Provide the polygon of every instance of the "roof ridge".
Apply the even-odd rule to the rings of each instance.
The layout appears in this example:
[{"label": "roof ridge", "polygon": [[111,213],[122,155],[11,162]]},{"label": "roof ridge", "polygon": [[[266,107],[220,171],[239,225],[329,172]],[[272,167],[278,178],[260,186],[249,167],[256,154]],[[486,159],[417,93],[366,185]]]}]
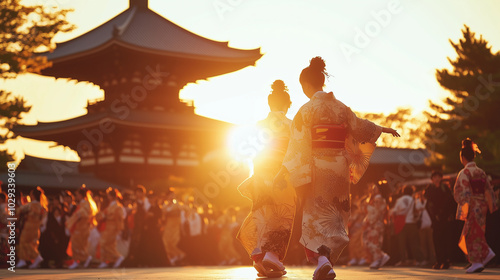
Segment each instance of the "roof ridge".
[{"label": "roof ridge", "polygon": [[[129,7],[108,20],[107,20],[101,24],[90,29],[83,33],[65,41],[61,42],[56,42],[56,49],[59,47],[71,42],[94,31],[109,23],[114,20],[118,17],[124,14],[129,12],[131,10],[130,7]],[[48,52],[43,52],[41,53],[37,53],[38,55],[42,55]]]},{"label": "roof ridge", "polygon": [[[185,32],[186,32],[203,39],[211,42],[212,43],[221,44],[219,45],[225,46],[230,48],[229,45],[229,41],[220,41],[214,40],[202,35],[196,33],[188,29],[183,27],[158,13],[150,9],[146,11],[162,19],[167,21],[177,28],[182,30],[180,31]],[[252,49],[241,49],[237,48],[240,50],[253,50],[260,49],[260,47]]]},{"label": "roof ridge", "polygon": [[131,12],[131,13],[125,21],[121,26],[117,26],[116,23],[113,27],[113,37],[118,37],[122,35],[123,33],[127,28],[131,22],[136,13],[138,7],[134,6],[130,8]]}]

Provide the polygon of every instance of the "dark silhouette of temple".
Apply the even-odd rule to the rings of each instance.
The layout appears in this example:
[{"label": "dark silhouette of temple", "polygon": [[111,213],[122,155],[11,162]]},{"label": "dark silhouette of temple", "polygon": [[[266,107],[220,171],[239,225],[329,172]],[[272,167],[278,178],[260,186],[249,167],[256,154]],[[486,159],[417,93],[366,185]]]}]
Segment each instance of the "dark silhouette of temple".
[{"label": "dark silhouette of temple", "polygon": [[244,50],[228,47],[228,43],[210,40],[185,30],[149,9],[147,0],[130,0],[129,8],[103,24],[76,38],[59,44],[53,52],[40,54],[52,61],[52,66],[42,71],[43,75],[87,81],[98,85],[105,93],[104,99],[87,103],[87,115],[56,122],[16,126],[13,130],[18,136],[45,141],[53,141],[77,151],[80,158],[79,171],[124,186],[139,184],[150,184],[173,177],[185,180],[192,184],[204,184],[208,177],[210,162],[206,155],[216,155],[225,146],[227,133],[232,124],[196,115],[192,102],[185,102],[179,98],[179,91],[187,84],[199,80],[232,72],[254,64],[261,56],[260,49]]}]

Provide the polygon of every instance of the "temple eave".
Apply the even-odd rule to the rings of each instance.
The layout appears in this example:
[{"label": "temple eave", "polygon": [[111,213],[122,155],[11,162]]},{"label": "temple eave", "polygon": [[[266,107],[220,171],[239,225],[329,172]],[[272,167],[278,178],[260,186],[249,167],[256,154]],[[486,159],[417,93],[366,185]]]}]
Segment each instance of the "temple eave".
[{"label": "temple eave", "polygon": [[[229,56],[208,56],[201,54],[195,54],[150,50],[118,42],[114,41],[85,52],[59,58],[52,60],[53,66],[42,70],[42,74],[48,76],[52,76],[56,78],[68,78],[80,81],[88,81],[99,84],[103,76],[114,71],[117,62],[120,64],[124,63],[136,65],[136,69],[145,69],[149,66],[155,68],[160,64],[163,71],[182,76],[186,78],[187,82],[195,82],[196,80],[205,79],[236,71],[246,67],[255,65],[256,61],[261,58],[260,48],[248,51],[250,55],[240,56],[235,55]],[[177,65],[176,69],[169,69],[170,65]]]}]

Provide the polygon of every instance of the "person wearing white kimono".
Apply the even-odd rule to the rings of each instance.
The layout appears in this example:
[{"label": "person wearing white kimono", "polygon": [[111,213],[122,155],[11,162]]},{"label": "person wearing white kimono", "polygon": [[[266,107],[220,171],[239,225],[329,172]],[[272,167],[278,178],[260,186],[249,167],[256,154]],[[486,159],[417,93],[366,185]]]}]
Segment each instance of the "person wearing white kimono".
[{"label": "person wearing white kimono", "polygon": [[332,92],[323,91],[326,72],[324,60],[318,56],[310,60],[310,65],[301,72],[300,81],[303,91],[310,100],[302,106],[294,118],[292,123],[290,140],[282,168],[275,178],[275,188],[293,187],[297,189],[297,196],[303,207],[303,211],[301,244],[305,246],[308,259],[314,263],[319,263],[312,279],[332,279],[336,277],[331,263],[336,261],[349,240],[346,229],[350,214],[350,184],[355,183],[360,179],[366,169],[371,155],[375,147],[375,142],[382,133],[389,133],[395,136],[399,136],[396,130],[379,126],[367,120],[358,118],[351,109],[335,98]]}]

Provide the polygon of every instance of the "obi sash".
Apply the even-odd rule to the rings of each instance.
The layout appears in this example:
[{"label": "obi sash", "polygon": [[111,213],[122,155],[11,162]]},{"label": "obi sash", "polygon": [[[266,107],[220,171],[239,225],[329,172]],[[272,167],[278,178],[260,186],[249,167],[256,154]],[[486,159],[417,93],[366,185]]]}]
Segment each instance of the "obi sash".
[{"label": "obi sash", "polygon": [[471,188],[472,194],[472,196],[476,198],[480,198],[484,199],[484,197],[486,189],[486,178],[477,177],[473,177],[469,174],[466,173],[467,178],[468,177]]},{"label": "obi sash", "polygon": [[312,127],[311,135],[312,141],[312,148],[324,148],[345,149],[345,140],[347,136],[347,130],[344,126],[340,125],[316,125]]},{"label": "obi sash", "polygon": [[475,196],[477,196],[484,197],[486,184],[486,179],[482,178],[472,178],[474,179],[470,179],[470,183],[472,191],[472,195]]}]

